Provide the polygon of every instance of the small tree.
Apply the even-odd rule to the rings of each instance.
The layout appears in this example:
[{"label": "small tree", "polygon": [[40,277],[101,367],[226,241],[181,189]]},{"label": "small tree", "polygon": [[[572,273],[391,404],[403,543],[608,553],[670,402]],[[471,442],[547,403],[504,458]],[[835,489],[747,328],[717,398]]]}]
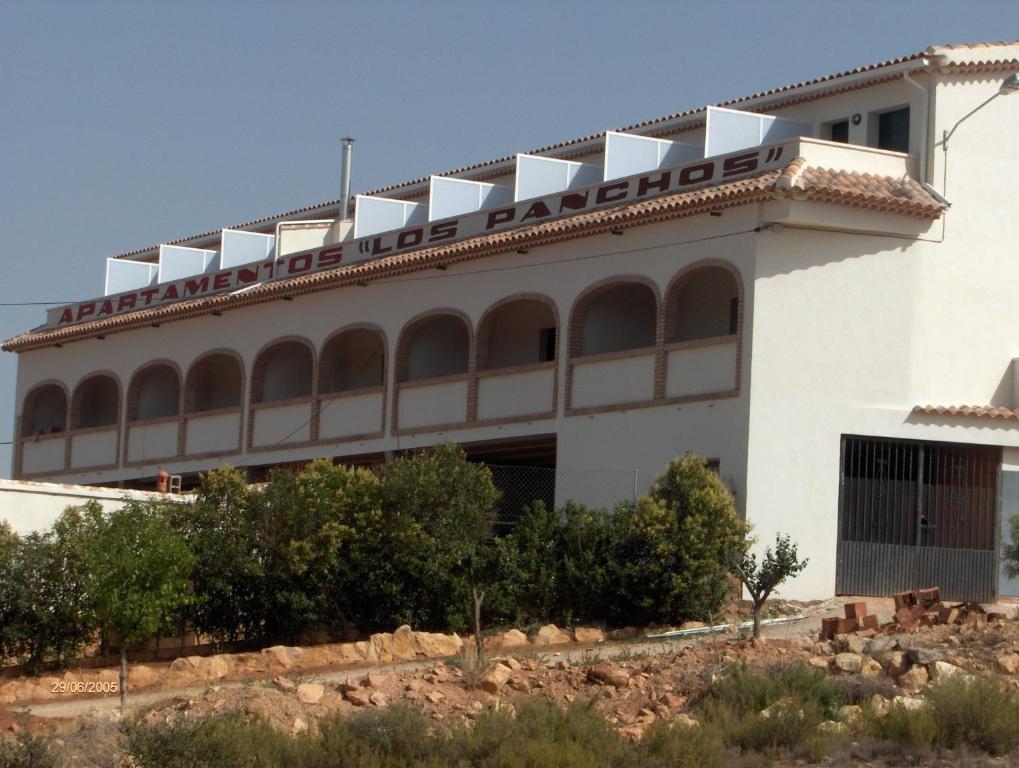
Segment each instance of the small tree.
[{"label": "small tree", "polygon": [[750,551],[754,540],[748,536],[744,539],[744,547],[732,560],[731,571],[742,583],[751,597],[753,605],[753,638],[760,637],[760,615],[764,605],[774,590],[788,578],[796,575],[803,571],[808,563],[808,559],[798,560],[797,546],[787,535],[779,533],[776,537],[774,549],[766,547],[762,562],[758,565],[757,556]]},{"label": "small tree", "polygon": [[88,591],[101,629],[117,634],[120,644],[120,705],[124,708],[127,682],[127,647],[153,636],[171,615],[180,610],[188,598],[189,578],[193,563],[193,557],[184,540],[170,525],[171,510],[162,505],[131,502],[118,511],[96,514],[94,535],[87,544],[85,557]]}]

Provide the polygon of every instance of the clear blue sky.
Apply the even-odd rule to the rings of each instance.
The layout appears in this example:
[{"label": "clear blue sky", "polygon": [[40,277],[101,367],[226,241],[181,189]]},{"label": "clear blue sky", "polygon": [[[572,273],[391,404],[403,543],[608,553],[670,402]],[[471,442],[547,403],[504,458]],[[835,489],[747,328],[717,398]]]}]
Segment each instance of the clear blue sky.
[{"label": "clear blue sky", "polygon": [[[339,137],[356,136],[353,189],[363,190],[625,124],[921,50],[929,44],[1019,38],[1019,2],[854,0],[838,2],[643,2],[639,0],[363,2],[116,2],[0,0],[0,301],[65,301],[101,295],[105,256],[331,199],[339,193]],[[12,437],[16,356],[0,352],[0,443]],[[44,308],[0,308],[0,335],[6,338],[43,321]],[[0,476],[10,476],[10,446],[0,444]]]}]

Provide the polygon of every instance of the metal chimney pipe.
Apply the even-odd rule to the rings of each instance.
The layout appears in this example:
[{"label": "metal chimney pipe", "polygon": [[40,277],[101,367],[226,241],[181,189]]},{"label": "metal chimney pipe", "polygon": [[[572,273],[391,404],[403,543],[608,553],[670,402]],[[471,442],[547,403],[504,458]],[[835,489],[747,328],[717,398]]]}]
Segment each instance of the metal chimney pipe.
[{"label": "metal chimney pipe", "polygon": [[349,216],[350,184],[351,159],[352,155],[352,145],[356,139],[349,137],[345,137],[341,140],[343,143],[343,148],[341,172],[341,193],[338,218],[341,220],[347,220]]}]

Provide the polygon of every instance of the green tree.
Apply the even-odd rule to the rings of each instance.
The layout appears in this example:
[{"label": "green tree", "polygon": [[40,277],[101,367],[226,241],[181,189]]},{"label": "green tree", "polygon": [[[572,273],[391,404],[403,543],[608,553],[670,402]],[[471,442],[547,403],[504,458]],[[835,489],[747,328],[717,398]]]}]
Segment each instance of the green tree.
[{"label": "green tree", "polygon": [[183,537],[194,557],[191,578],[195,600],[188,603],[180,619],[188,622],[195,631],[210,636],[219,642],[258,637],[264,618],[259,588],[263,573],[259,557],[259,542],[252,511],[254,491],[249,488],[243,475],[229,466],[203,474],[193,504],[176,506],[171,517],[173,526]]},{"label": "green tree", "polygon": [[[499,495],[487,466],[469,462],[460,446],[449,443],[435,448],[398,457],[384,467],[381,474],[383,523],[394,570],[390,577],[405,585],[394,608],[394,615],[408,624],[462,630],[476,619],[490,573],[491,555],[491,527]],[[397,595],[391,593],[378,595],[384,601]]]},{"label": "green tree", "polygon": [[377,477],[367,470],[338,466],[326,459],[311,462],[299,475],[281,471],[272,472],[268,486],[254,498],[254,522],[261,573],[259,600],[264,613],[263,624],[266,637],[296,640],[301,633],[317,628],[334,632],[362,623],[363,613],[371,608],[362,602],[367,590],[361,582],[372,577],[373,568],[385,569],[384,554],[369,544],[378,536],[379,484]]},{"label": "green tree", "polygon": [[123,508],[94,516],[94,530],[85,546],[86,590],[92,600],[99,625],[105,631],[116,635],[121,645],[120,695],[123,708],[127,684],[127,648],[156,634],[189,598],[189,579],[194,559],[183,537],[171,526],[170,519],[174,512],[173,505],[127,502]]},{"label": "green tree", "polygon": [[0,657],[6,656],[18,659],[30,671],[38,671],[48,660],[63,662],[73,657],[94,634],[95,626],[83,596],[80,569],[65,541],[53,532],[40,533],[36,532],[20,537],[13,534],[8,526],[0,524]]},{"label": "green tree", "polygon": [[805,569],[808,563],[808,559],[799,560],[796,544],[791,541],[788,535],[777,533],[774,549],[767,546],[759,566],[757,556],[750,551],[754,541],[749,535],[745,537],[742,548],[732,556],[730,565],[733,574],[738,578],[750,594],[753,606],[753,637],[760,637],[760,616],[763,608],[773,591],[787,579],[797,575]]},{"label": "green tree", "polygon": [[611,589],[610,618],[627,624],[672,623],[708,616],[718,611],[732,593],[727,555],[741,544],[746,527],[736,513],[732,496],[719,477],[702,459],[688,453],[684,458],[671,462],[646,495],[618,507],[613,518],[609,582]]}]

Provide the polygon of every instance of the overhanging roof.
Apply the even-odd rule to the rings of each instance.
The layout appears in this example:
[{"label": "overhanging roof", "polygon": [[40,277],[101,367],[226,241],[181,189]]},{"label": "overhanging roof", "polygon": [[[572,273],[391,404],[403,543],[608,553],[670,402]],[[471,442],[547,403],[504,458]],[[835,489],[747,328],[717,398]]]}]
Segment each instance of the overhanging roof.
[{"label": "overhanging roof", "polygon": [[890,176],[813,167],[800,155],[781,168],[736,180],[579,214],[450,243],[310,274],[260,284],[242,293],[220,294],[54,329],[27,332],[4,342],[1,349],[17,352],[206,315],[345,286],[363,285],[369,282],[527,248],[769,200],[804,200],[929,219],[938,218],[948,204],[909,176]]}]

